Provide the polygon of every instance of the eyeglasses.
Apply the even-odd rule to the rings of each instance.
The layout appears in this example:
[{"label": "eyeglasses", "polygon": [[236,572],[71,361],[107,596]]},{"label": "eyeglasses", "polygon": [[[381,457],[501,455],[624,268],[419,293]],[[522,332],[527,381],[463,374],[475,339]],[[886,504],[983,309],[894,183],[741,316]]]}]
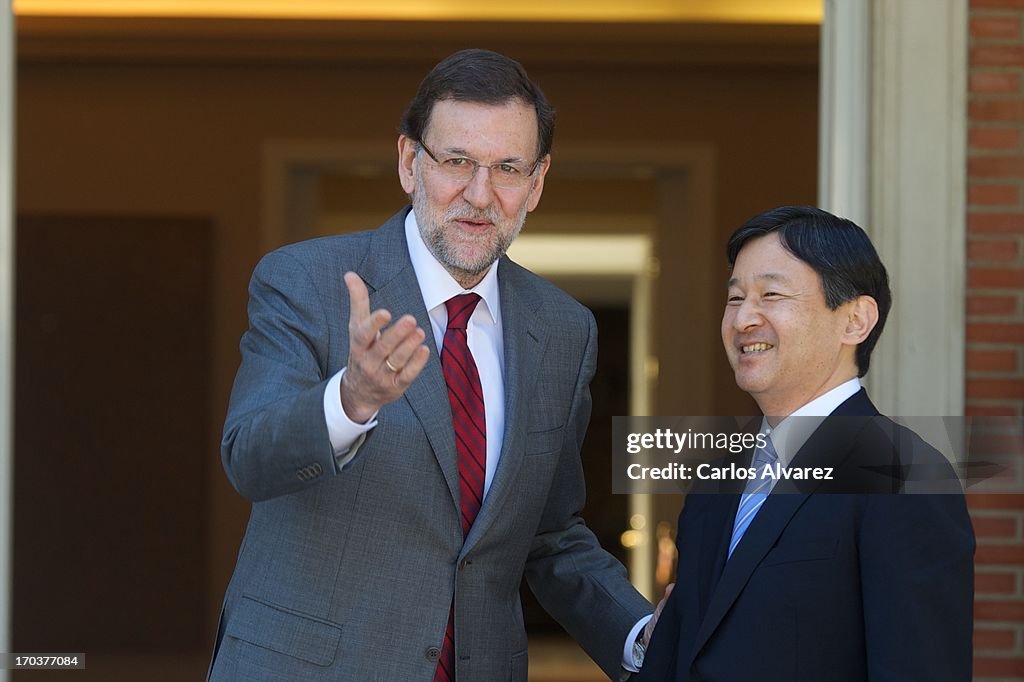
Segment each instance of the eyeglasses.
[{"label": "eyeglasses", "polygon": [[531,178],[540,164],[542,159],[538,159],[531,165],[514,162],[500,162],[492,164],[483,164],[471,158],[460,156],[448,156],[439,158],[421,142],[417,142],[418,146],[427,154],[446,178],[454,183],[467,184],[471,181],[480,167],[488,168],[490,181],[493,187],[513,190],[525,188],[530,182]]}]

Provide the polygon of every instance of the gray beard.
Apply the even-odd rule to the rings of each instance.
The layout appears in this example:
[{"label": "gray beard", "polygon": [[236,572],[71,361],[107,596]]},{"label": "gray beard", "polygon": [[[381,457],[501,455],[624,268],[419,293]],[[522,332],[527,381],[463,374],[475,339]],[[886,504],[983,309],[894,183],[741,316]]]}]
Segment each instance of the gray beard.
[{"label": "gray beard", "polygon": [[478,244],[482,245],[493,242],[481,256],[470,258],[461,255],[456,246],[449,243],[443,226],[456,219],[487,220],[497,228],[504,221],[495,208],[479,210],[464,202],[460,205],[451,206],[438,215],[426,205],[426,192],[420,176],[416,177],[417,188],[411,199],[422,239],[432,254],[459,283],[476,279],[504,254],[522,229],[528,212],[525,201],[517,217],[513,219],[514,229],[505,234],[502,230],[496,229],[494,234],[485,236]]}]

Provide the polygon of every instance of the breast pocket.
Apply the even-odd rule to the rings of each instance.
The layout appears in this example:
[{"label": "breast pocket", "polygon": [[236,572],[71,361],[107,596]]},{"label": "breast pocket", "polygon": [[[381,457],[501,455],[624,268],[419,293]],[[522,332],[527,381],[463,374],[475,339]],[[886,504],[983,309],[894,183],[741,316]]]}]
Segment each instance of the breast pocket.
[{"label": "breast pocket", "polygon": [[529,432],[526,435],[525,455],[529,456],[540,455],[559,452],[561,449],[565,430],[563,426],[559,426],[553,429]]},{"label": "breast pocket", "polygon": [[837,539],[826,539],[785,545],[774,548],[766,555],[762,565],[766,566],[791,563],[827,560],[835,557],[838,544]]}]

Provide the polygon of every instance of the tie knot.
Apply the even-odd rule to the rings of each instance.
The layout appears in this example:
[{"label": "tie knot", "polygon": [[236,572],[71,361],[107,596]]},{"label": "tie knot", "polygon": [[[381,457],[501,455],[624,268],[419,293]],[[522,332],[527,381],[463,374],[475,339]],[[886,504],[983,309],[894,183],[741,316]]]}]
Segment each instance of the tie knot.
[{"label": "tie knot", "polygon": [[466,329],[468,321],[480,299],[479,295],[475,293],[470,293],[453,297],[445,302],[448,314],[448,320],[447,327],[450,329]]},{"label": "tie knot", "polygon": [[759,468],[766,464],[774,465],[778,459],[778,455],[769,436],[765,436],[765,448],[756,448],[753,465],[757,468]]}]

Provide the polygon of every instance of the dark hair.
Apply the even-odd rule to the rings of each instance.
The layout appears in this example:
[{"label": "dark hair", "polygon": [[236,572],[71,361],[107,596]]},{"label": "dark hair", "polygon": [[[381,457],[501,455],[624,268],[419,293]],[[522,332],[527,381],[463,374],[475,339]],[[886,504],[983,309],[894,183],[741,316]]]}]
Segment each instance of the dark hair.
[{"label": "dark hair", "polygon": [[518,62],[498,53],[480,49],[469,49],[454,53],[437,64],[423,80],[400,122],[400,132],[415,142],[420,142],[429,124],[435,102],[446,100],[494,105],[500,105],[517,99],[535,108],[538,128],[538,159],[550,153],[553,141],[555,121],[555,112],[538,86],[530,80],[523,66]]},{"label": "dark hair", "polygon": [[826,303],[831,310],[862,295],[872,296],[878,305],[878,321],[871,333],[856,349],[858,376],[864,376],[868,371],[871,354],[882,332],[892,303],[887,272],[867,234],[852,221],[835,216],[821,209],[805,206],[782,206],[753,217],[734,232],[727,243],[726,254],[731,269],[734,265],[739,253],[748,241],[774,232],[778,233],[781,244],[797,258],[806,263],[818,273]]}]

